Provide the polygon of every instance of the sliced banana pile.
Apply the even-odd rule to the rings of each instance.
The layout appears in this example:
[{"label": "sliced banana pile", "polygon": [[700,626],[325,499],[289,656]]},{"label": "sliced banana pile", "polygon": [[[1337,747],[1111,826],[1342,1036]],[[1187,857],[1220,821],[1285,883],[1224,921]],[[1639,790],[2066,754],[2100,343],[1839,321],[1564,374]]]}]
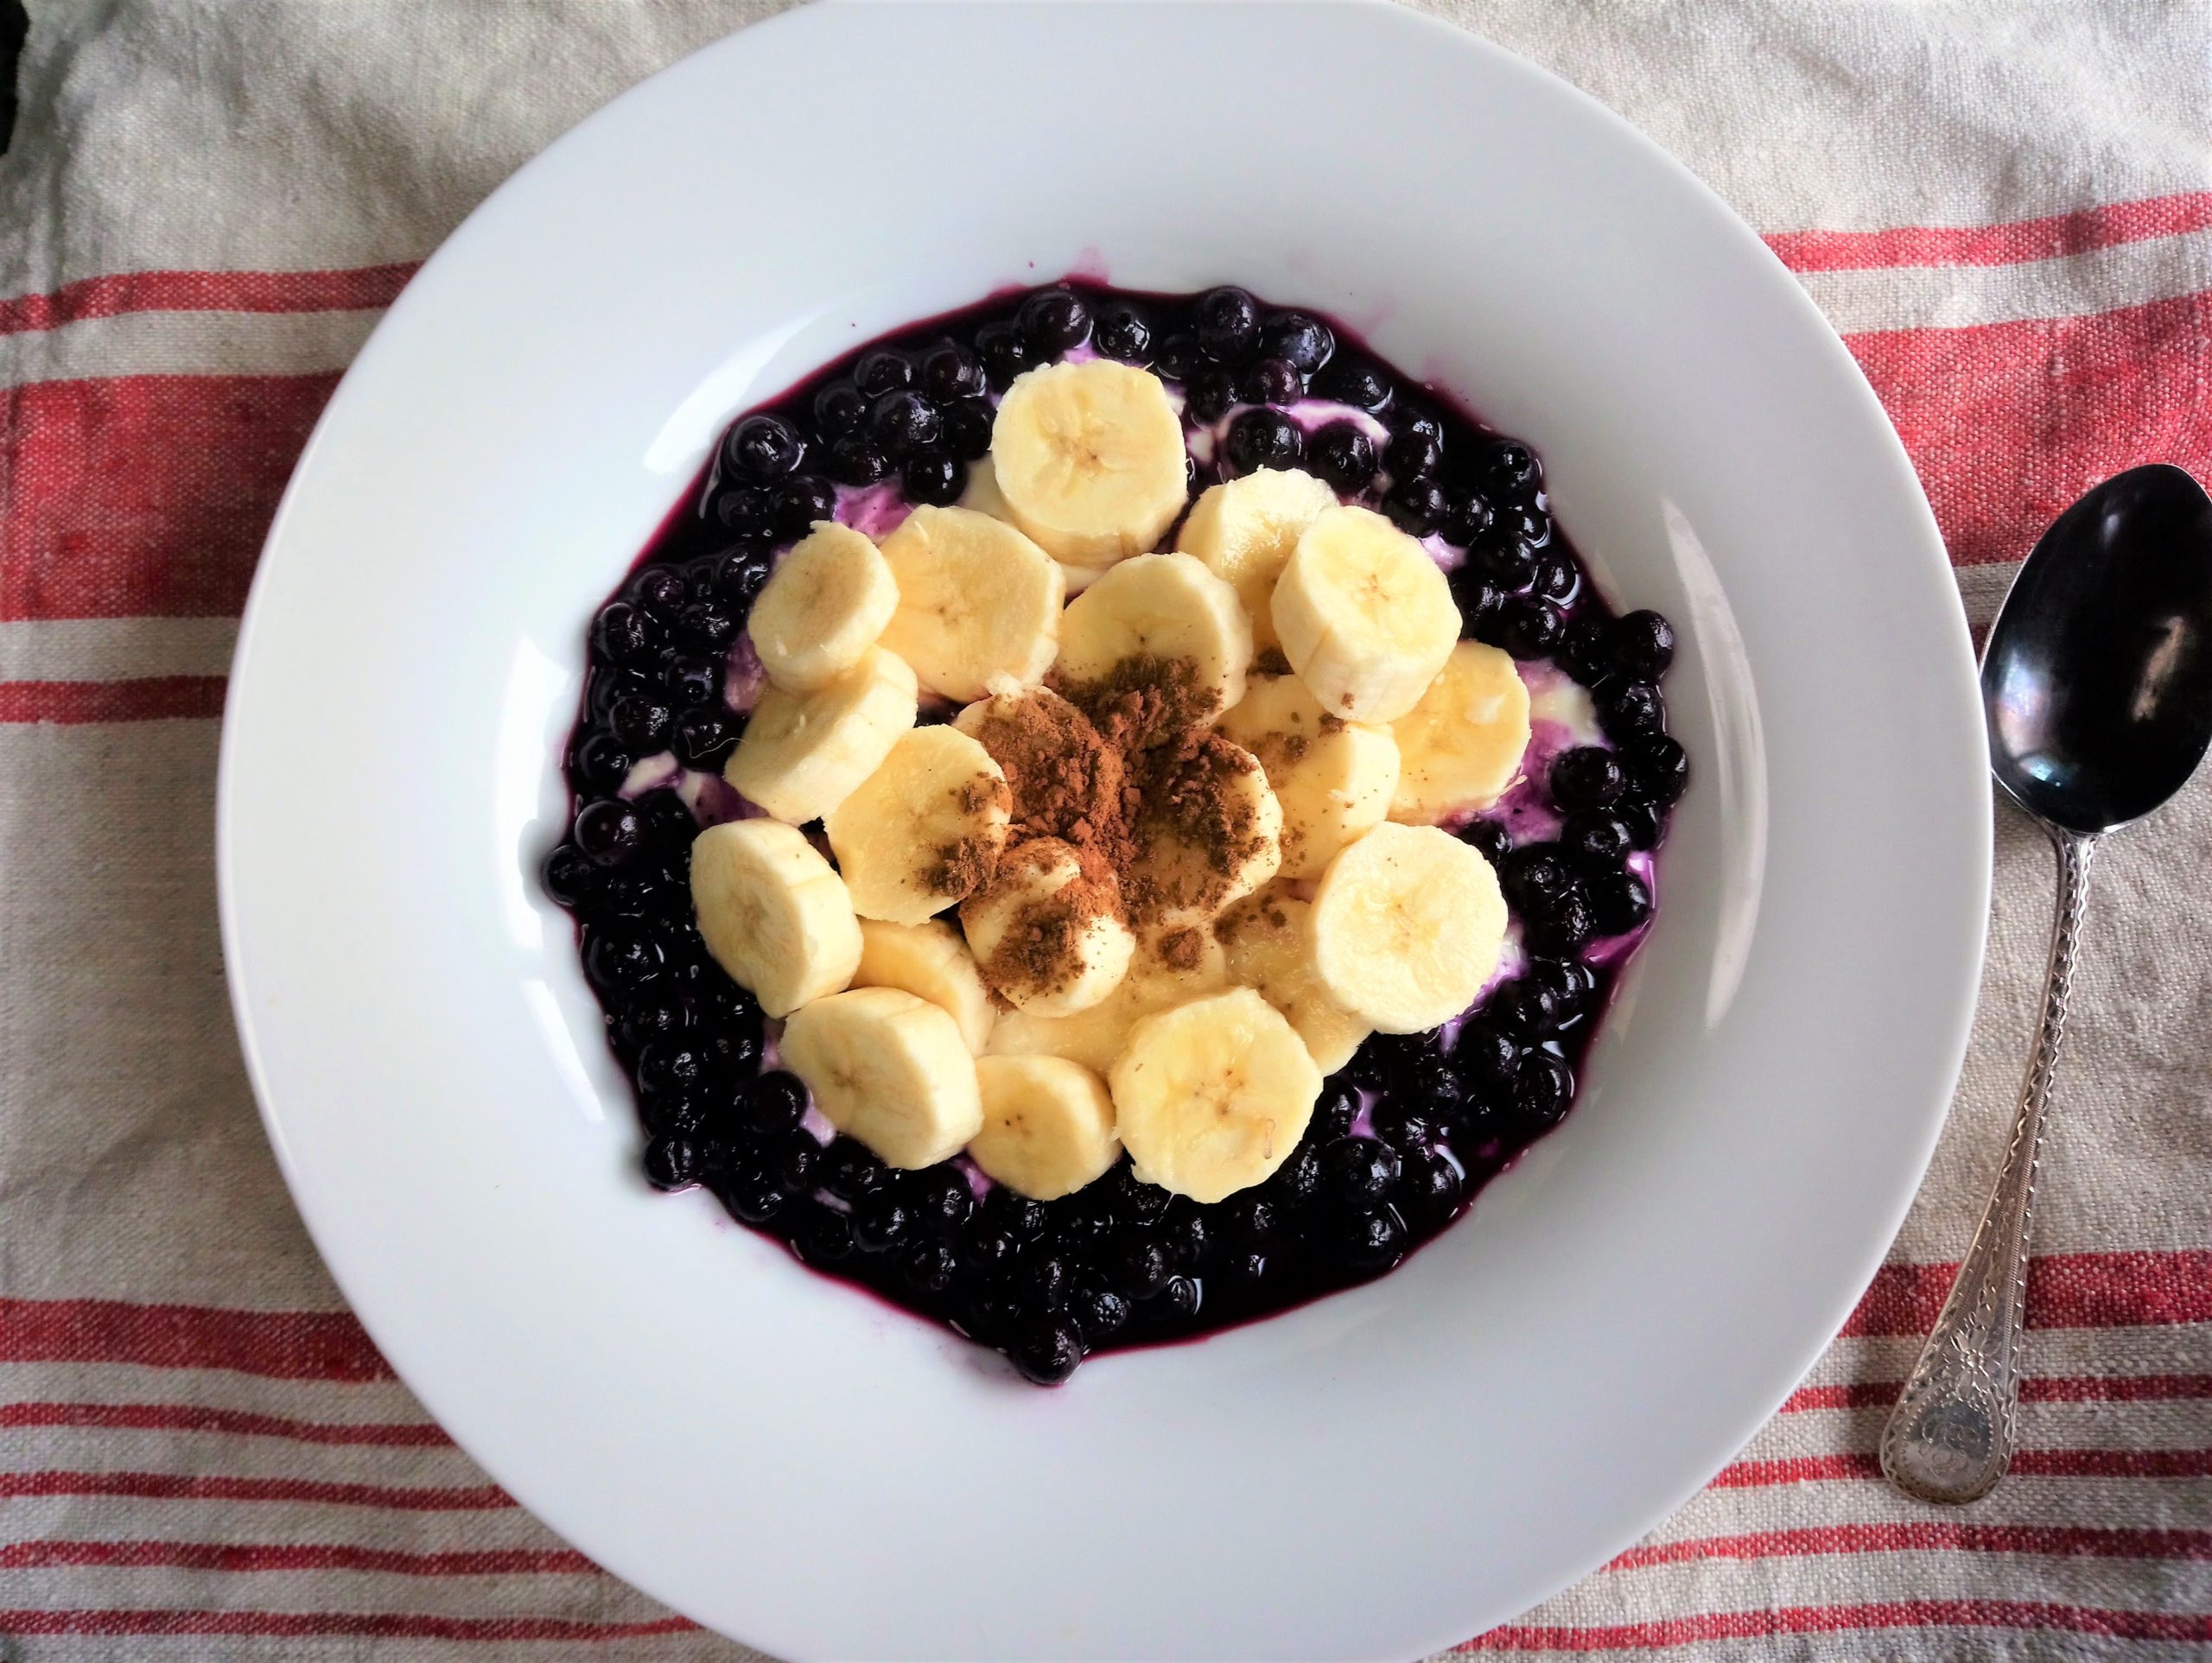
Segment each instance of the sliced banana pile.
[{"label": "sliced banana pile", "polygon": [[[1505,653],[1465,640],[1445,578],[1421,543],[1302,471],[1264,469],[1208,488],[1191,505],[1181,417],[1151,372],[1101,359],[1045,365],[1014,380],[957,505],[917,507],[880,542],[823,521],[782,557],[747,625],[766,679],[724,777],[761,815],[709,828],[694,842],[690,880],[701,935],[716,962],[783,1024],[779,1051],[830,1122],[897,1167],[928,1166],[963,1151],[990,1179],[1038,1200],[1065,1196],[1110,1171],[1126,1148],[1139,1177],[1203,1203],[1263,1182],[1298,1146],[1322,1085],[1371,1031],[1415,1032],[1458,1015],[1488,981],[1503,949],[1506,907],[1488,862],[1437,824],[1492,803],[1518,778],[1531,727],[1529,693]],[[1048,826],[1036,806],[1071,771],[1039,731],[1077,735],[1096,801]],[[955,723],[916,725],[925,694],[966,706]]]}]

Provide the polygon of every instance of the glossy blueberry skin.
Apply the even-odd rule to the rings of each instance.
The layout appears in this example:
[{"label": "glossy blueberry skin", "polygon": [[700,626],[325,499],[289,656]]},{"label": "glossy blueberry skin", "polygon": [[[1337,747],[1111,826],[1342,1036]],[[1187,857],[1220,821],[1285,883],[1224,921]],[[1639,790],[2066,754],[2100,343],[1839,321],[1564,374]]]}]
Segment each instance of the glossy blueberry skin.
[{"label": "glossy blueberry skin", "polygon": [[1607,634],[1606,644],[1617,670],[1634,680],[1650,682],[1662,676],[1672,663],[1675,644],[1675,632],[1668,620],[1656,611],[1642,610],[1629,613],[1616,620]]},{"label": "glossy blueberry skin", "polygon": [[1232,422],[1227,440],[1230,460],[1241,473],[1264,468],[1295,467],[1303,455],[1304,440],[1301,431],[1288,417],[1271,409],[1257,409],[1245,410]]},{"label": "glossy blueberry skin", "polygon": [[988,391],[988,381],[980,360],[967,347],[945,340],[922,355],[918,368],[919,388],[931,401],[941,406],[955,400],[980,397]]},{"label": "glossy blueberry skin", "polygon": [[878,348],[863,354],[855,365],[853,378],[855,387],[871,403],[893,392],[912,386],[917,374],[914,360],[906,353],[892,348]]},{"label": "glossy blueberry skin", "polygon": [[1150,362],[1154,335],[1148,320],[1134,307],[1125,303],[1115,303],[1100,309],[1093,324],[1092,345],[1103,356],[1122,362],[1141,366]]},{"label": "glossy blueberry skin", "polygon": [[1251,358],[1257,344],[1260,309],[1249,293],[1232,285],[1212,289],[1201,296],[1192,311],[1194,332],[1199,348],[1214,361],[1234,368]]},{"label": "glossy blueberry skin", "polygon": [[1336,346],[1334,333],[1324,322],[1306,314],[1290,312],[1274,314],[1262,322],[1259,335],[1258,346],[1262,354],[1278,357],[1290,363],[1301,375],[1311,376],[1321,368],[1333,354]]},{"label": "glossy blueberry skin", "polygon": [[1349,421],[1327,424],[1313,435],[1307,445],[1307,467],[1319,477],[1344,496],[1356,496],[1369,489],[1379,464],[1372,440],[1362,430]]},{"label": "glossy blueberry skin", "polygon": [[1016,324],[1042,359],[1057,356],[1088,339],[1091,330],[1091,312],[1081,297],[1065,287],[1056,287],[1034,293],[1020,307]]},{"label": "glossy blueberry skin", "polygon": [[782,417],[770,413],[747,416],[731,428],[725,447],[725,457],[737,477],[756,483],[771,483],[796,471],[804,454],[804,442],[798,431]]},{"label": "glossy blueberry skin", "polygon": [[1315,377],[1313,390],[1316,396],[1351,406],[1373,415],[1385,412],[1393,402],[1394,389],[1389,379],[1372,364],[1338,352]]},{"label": "glossy blueberry skin", "polygon": [[1416,478],[1402,481],[1392,488],[1384,500],[1383,511],[1402,531],[1414,537],[1427,536],[1440,526],[1447,506],[1444,489],[1432,479]]}]

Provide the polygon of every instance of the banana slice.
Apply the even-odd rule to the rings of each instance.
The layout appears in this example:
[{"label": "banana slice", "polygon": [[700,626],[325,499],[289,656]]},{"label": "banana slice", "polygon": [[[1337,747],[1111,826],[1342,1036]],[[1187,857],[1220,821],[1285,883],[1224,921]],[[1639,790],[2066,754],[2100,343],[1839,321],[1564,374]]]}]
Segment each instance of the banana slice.
[{"label": "banana slice", "polygon": [[1300,537],[1321,513],[1338,505],[1337,495],[1325,483],[1302,471],[1264,469],[1211,486],[1199,497],[1177,537],[1177,548],[1195,556],[1235,588],[1251,625],[1256,648],[1279,645],[1270,607],[1272,592]]},{"label": "banana slice", "polygon": [[1338,716],[1371,722],[1390,722],[1411,710],[1446,660],[1459,633],[1460,618],[1443,573],[1417,542],[1376,512],[1348,505],[1325,511],[1302,535],[1274,589],[1271,603],[1273,619],[1287,659],[1321,703]]},{"label": "banana slice", "polygon": [[1308,924],[1312,905],[1287,893],[1279,883],[1245,900],[1217,923],[1216,932],[1224,945],[1230,976],[1238,983],[1254,987],[1290,1022],[1325,1076],[1344,1067],[1372,1030],[1367,1022],[1339,1004],[1321,983],[1314,966]]},{"label": "banana slice", "polygon": [[1138,1021],[1109,1079],[1118,1126],[1138,1177],[1205,1204],[1268,1179],[1287,1159],[1306,1132],[1323,1079],[1305,1044],[1281,1014],[1251,988],[1239,987]]},{"label": "banana slice", "polygon": [[923,684],[945,697],[963,703],[1007,688],[1037,685],[1052,664],[1058,646],[1065,581],[1058,565],[1014,526],[969,508],[921,506],[884,541],[881,551],[898,587],[899,602],[880,643],[911,663]]},{"label": "banana slice", "polygon": [[697,926],[710,954],[733,980],[755,994],[766,1015],[776,1018],[848,985],[861,956],[861,935],[842,879],[797,829],[779,821],[756,818],[715,825],[700,833],[691,845],[690,884]]},{"label": "banana slice", "polygon": [[1244,699],[1222,719],[1217,731],[1226,739],[1252,752],[1261,764],[1281,807],[1282,859],[1278,876],[1288,879],[1316,878],[1340,847],[1388,816],[1400,779],[1399,750],[1391,729],[1371,724],[1347,722],[1326,712],[1297,676],[1252,676]]},{"label": "banana slice", "polygon": [[793,692],[819,689],[855,668],[880,636],[898,606],[899,590],[883,555],[866,536],[833,522],[820,522],[779,561],[755,601],[747,625],[756,654],[772,683]]},{"label": "banana slice", "polygon": [[1146,924],[1166,928],[1203,924],[1274,877],[1281,861],[1282,810],[1259,762],[1249,752],[1215,734],[1205,734],[1149,781],[1135,830],[1141,849],[1130,885],[1132,912]]},{"label": "banana slice", "polygon": [[724,777],[741,794],[780,820],[797,825],[826,816],[879,768],[899,738],[912,727],[918,703],[915,673],[902,658],[880,648],[871,648],[855,669],[812,693],[795,693],[771,685],[760,691],[743,737],[724,768]]},{"label": "banana slice", "polygon": [[1319,882],[1307,921],[1315,970],[1323,987],[1339,1004],[1383,1032],[1407,1033],[1430,1029],[1467,1009],[1497,967],[1503,941],[1507,911],[1496,876],[1481,854],[1439,828],[1384,822],[1339,853]]},{"label": "banana slice", "polygon": [[1115,991],[1128,969],[1135,943],[1123,918],[1118,881],[1105,863],[1057,839],[1037,837],[1006,853],[988,885],[961,904],[960,918],[987,984],[1010,1004],[1040,1016],[1066,1016],[1095,1006]]},{"label": "banana slice", "polygon": [[1010,385],[995,414],[991,453],[996,483],[1015,523],[1053,557],[1076,566],[1100,568],[1154,548],[1185,505],[1188,467],[1179,419],[1160,380],[1151,372],[1104,359],[1046,365],[1018,377]]},{"label": "banana slice", "polygon": [[898,924],[918,924],[957,904],[988,879],[1007,836],[1012,797],[1004,774],[981,743],[946,725],[912,727],[897,740],[880,766],[824,817],[824,829],[859,915]]},{"label": "banana slice", "polygon": [[988,1047],[992,1054],[1017,1055],[1040,1054],[1066,1058],[1103,1076],[1124,1050],[1130,1030],[1140,1019],[1223,988],[1228,982],[1227,955],[1210,932],[1193,928],[1169,932],[1155,932],[1141,938],[1127,974],[1113,993],[1096,1006],[1071,1016],[1040,1016],[1025,1009],[1000,1015]]},{"label": "banana slice", "polygon": [[1254,652],[1252,632],[1235,590],[1191,555],[1139,555],[1112,568],[1068,606],[1062,619],[1057,676],[1081,703],[1090,689],[1101,695],[1150,686],[1166,691],[1170,718],[1180,725],[1210,723],[1242,698]]},{"label": "banana slice", "polygon": [[984,1125],[967,1149],[978,1167],[992,1179],[1033,1200],[1052,1201],[1084,1187],[1113,1168],[1121,1153],[1113,1105],[1103,1079],[1086,1068],[1057,1057],[1033,1056],[988,1056],[976,1061]]},{"label": "banana slice", "polygon": [[900,989],[872,986],[817,999],[792,1013],[779,1040],[781,1060],[806,1084],[822,1114],[840,1130],[855,1138],[891,1166],[910,1170],[931,1165],[957,1152],[982,1129],[982,1115],[975,1063],[952,1017],[940,1007]]},{"label": "banana slice", "polygon": [[1517,778],[1531,732],[1531,698],[1511,657],[1497,647],[1472,641],[1459,642],[1414,709],[1391,724],[1402,762],[1389,810],[1391,820],[1435,824],[1460,809],[1487,808]]},{"label": "banana slice", "polygon": [[912,926],[863,918],[858,920],[862,949],[850,983],[855,987],[880,986],[899,988],[938,1006],[953,1017],[971,1053],[982,1053],[997,1019],[997,1012],[964,939],[950,924],[937,919]]}]

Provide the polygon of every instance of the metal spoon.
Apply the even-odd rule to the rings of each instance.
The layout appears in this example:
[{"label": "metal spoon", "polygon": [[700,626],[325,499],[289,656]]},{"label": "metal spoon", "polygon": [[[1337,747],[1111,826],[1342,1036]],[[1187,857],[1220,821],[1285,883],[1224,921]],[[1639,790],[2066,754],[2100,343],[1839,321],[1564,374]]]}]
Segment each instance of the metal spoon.
[{"label": "metal spoon", "polygon": [[2041,1025],[2021,1090],[2011,1143],[1968,1254],[1882,1437],[1883,1471],[1905,1493],[1932,1501],[1962,1504],[1985,1495],[2005,1473],[2013,1452],[2030,1219],[2044,1112],[2062,1041],[2089,866],[2100,837],[2158,809],[2184,785],[2212,744],[2212,500],[2190,475],[2169,465],[2135,467],[2091,490],[2053,523],[2022,567],[1993,624],[1983,657],[1981,682],[1995,778],[2051,838],[2057,855],[2058,897]]}]

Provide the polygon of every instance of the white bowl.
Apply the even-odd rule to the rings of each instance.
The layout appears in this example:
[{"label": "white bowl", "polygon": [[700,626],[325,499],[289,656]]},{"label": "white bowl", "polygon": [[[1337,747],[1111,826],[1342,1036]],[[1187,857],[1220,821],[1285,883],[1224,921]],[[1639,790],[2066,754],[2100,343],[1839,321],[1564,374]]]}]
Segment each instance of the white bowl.
[{"label": "white bowl", "polygon": [[[1707,1479],[1779,1403],[1866,1284],[1921,1175],[1961,1057],[1986,912],[1988,798],[1968,643],[1934,525],[1904,454],[1845,350],[1761,244],[1676,163],[1561,82],[1452,29],[1391,8],[982,5],[812,9],[711,47],[613,104],[503,187],[412,282],[342,384],[291,485],[256,581],[231,690],[221,787],[221,896],[237,1012],[270,1133],[320,1247],[371,1334],[435,1416],[517,1497],[595,1559],[705,1623],[788,1656],[1271,1658],[1404,1655],[1468,1638],[1601,1563]],[[1188,289],[1229,279],[1358,321],[1396,365],[1440,379],[1546,455],[1560,516],[1618,602],[1663,608],[1687,638],[1668,692],[1696,773],[1662,868],[1662,912],[1570,1119],[1437,1242],[1378,1285],[1196,1345],[1096,1359],[1058,1393],[1022,1386],[991,1355],[811,1274],[698,1195],[658,1197],[635,1176],[635,1120],[562,917],[533,875],[565,814],[556,761],[579,690],[582,627],[732,414],[881,328],[1077,267],[1133,287]]]}]

